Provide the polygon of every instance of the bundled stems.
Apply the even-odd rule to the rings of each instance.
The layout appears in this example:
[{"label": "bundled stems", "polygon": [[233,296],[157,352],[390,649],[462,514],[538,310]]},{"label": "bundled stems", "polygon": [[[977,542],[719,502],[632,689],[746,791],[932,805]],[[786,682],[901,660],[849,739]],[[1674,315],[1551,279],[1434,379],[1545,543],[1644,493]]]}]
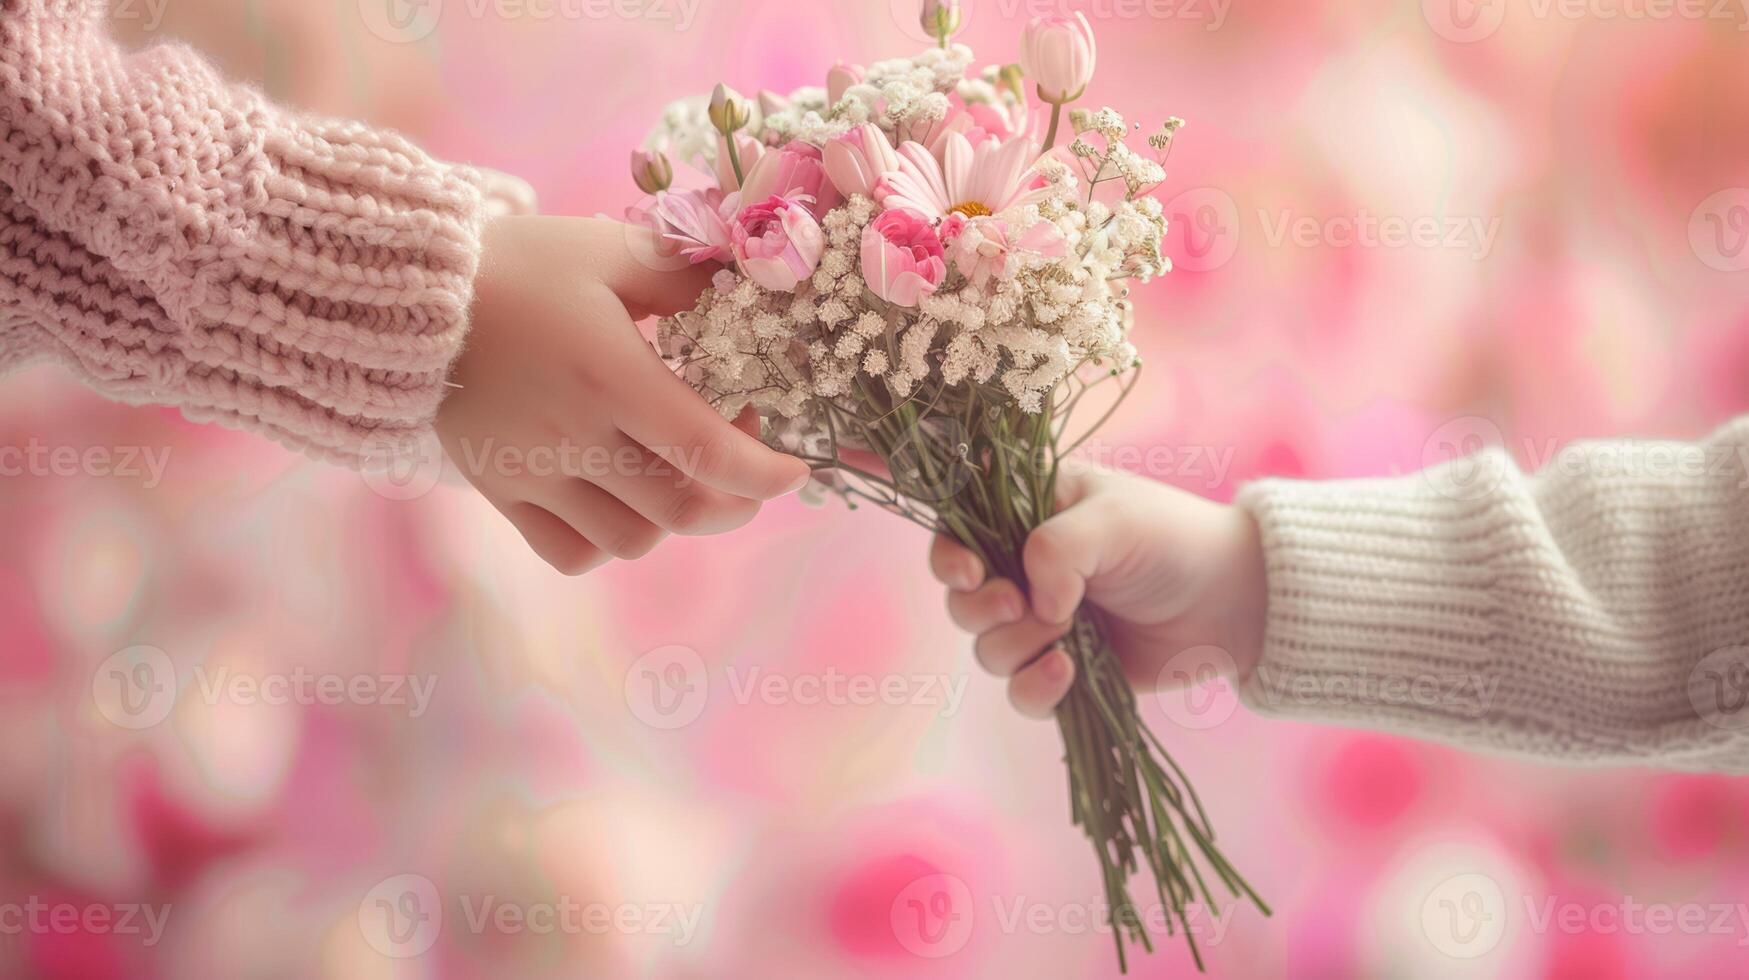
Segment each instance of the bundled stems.
[{"label": "bundled stems", "polygon": [[[1267,915],[1269,908],[1217,849],[1213,829],[1184,773],[1141,719],[1137,699],[1110,644],[1098,609],[1084,604],[1060,644],[1076,665],[1074,682],[1056,713],[1064,744],[1072,818],[1095,848],[1121,968],[1127,969],[1126,943],[1137,943],[1152,952],[1152,940],[1128,886],[1131,876],[1146,866],[1171,933],[1181,929],[1199,971],[1204,965],[1186,912],[1193,902],[1212,908],[1219,900],[1210,883],[1213,878],[1235,899],[1248,899]],[[847,469],[839,489],[898,511],[957,540],[979,555],[993,573],[1027,586],[1021,555],[1027,535],[1054,512],[1061,428],[1053,419],[1084,393],[1059,391],[1052,410],[1026,414],[1006,402],[947,387],[895,402],[879,385],[864,385],[857,403],[883,407],[873,419],[845,410],[834,421],[834,438],[852,438],[884,459],[890,478]]]}]

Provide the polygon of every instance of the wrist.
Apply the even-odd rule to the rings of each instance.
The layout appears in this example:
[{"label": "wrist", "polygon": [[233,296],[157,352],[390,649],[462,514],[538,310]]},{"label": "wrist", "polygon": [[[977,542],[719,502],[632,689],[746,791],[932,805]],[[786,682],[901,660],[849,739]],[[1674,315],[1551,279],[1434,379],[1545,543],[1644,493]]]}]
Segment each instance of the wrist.
[{"label": "wrist", "polygon": [[1243,507],[1228,508],[1231,538],[1226,548],[1227,561],[1216,585],[1222,597],[1224,646],[1233,659],[1237,669],[1237,681],[1242,683],[1252,674],[1261,658],[1266,625],[1268,600],[1267,577],[1260,530],[1254,517]]}]

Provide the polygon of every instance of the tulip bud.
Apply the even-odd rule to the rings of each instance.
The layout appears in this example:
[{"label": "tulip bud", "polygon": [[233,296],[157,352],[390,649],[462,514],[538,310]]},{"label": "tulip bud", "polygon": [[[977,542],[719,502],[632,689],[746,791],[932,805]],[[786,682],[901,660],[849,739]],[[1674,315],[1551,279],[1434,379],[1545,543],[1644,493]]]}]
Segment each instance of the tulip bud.
[{"label": "tulip bud", "polygon": [[947,39],[957,32],[961,25],[961,12],[958,0],[925,0],[920,18],[920,22],[924,31],[937,39],[945,48]]},{"label": "tulip bud", "polygon": [[862,83],[865,79],[865,72],[861,67],[838,62],[827,74],[828,105],[835,105],[851,87]]},{"label": "tulip bud", "polygon": [[751,107],[726,85],[719,83],[714,89],[708,112],[709,118],[714,128],[720,133],[726,136],[744,128],[751,120]]},{"label": "tulip bud", "polygon": [[1035,17],[1030,21],[1023,32],[1021,66],[1024,71],[1037,85],[1040,99],[1058,106],[1079,98],[1092,78],[1096,60],[1096,47],[1091,28],[1083,14],[1077,12],[1072,16]]},{"label": "tulip bud", "polygon": [[634,182],[642,192],[653,195],[666,190],[671,186],[673,177],[672,165],[666,155],[658,151],[636,150],[631,155],[631,169]]}]

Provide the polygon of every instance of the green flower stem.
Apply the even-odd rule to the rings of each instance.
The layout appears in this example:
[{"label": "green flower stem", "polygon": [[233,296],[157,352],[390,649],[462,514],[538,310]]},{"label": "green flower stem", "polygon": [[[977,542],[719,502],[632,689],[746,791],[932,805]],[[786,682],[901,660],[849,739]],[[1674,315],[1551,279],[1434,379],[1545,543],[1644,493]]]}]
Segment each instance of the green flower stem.
[{"label": "green flower stem", "polygon": [[[1052,102],[1051,119],[1041,152],[1048,152],[1054,145],[1058,134],[1063,104],[1059,102]],[[1040,91],[1041,98],[1044,96]]]}]

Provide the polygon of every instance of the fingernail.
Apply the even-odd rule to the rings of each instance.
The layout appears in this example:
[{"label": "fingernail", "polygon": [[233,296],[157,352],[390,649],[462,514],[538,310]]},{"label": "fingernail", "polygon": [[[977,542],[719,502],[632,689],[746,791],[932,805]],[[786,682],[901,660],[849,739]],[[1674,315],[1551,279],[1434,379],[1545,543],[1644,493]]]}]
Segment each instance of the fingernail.
[{"label": "fingernail", "polygon": [[804,474],[796,481],[781,493],[779,496],[786,496],[794,494],[805,488],[812,479],[812,471]]}]

